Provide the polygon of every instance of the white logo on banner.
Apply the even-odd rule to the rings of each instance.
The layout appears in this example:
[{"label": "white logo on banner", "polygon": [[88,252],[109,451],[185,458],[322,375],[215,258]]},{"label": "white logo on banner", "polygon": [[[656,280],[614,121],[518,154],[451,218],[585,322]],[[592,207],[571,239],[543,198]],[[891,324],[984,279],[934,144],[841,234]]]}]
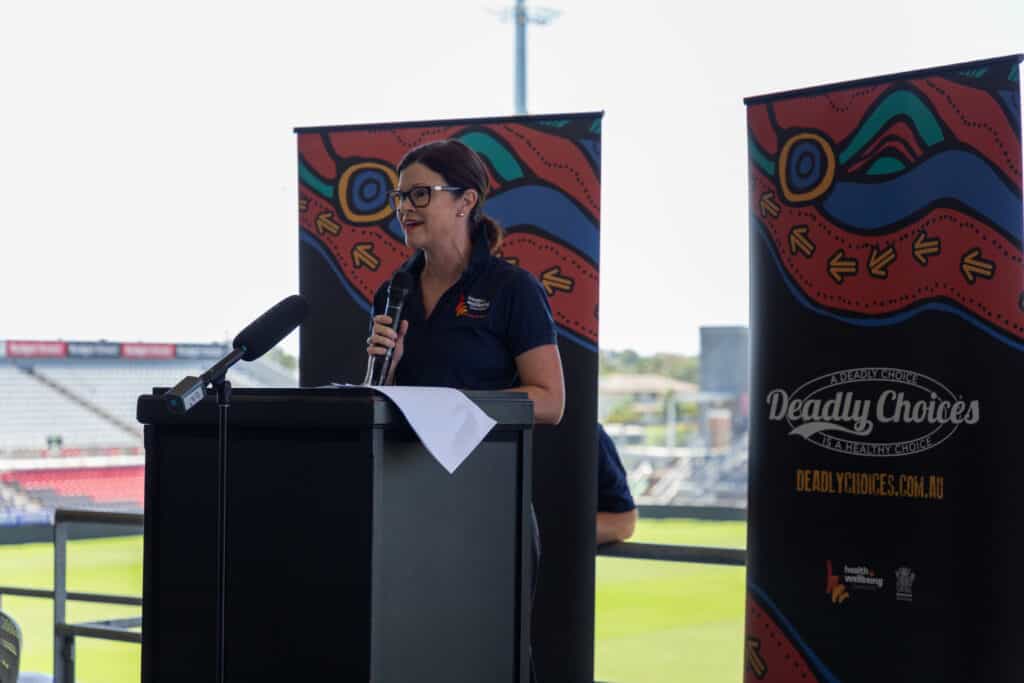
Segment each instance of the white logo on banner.
[{"label": "white logo on banner", "polygon": [[973,425],[980,421],[980,405],[978,400],[968,401],[931,377],[909,370],[867,367],[838,371],[809,380],[791,393],[781,388],[771,389],[766,396],[768,419],[774,422],[786,422],[790,427],[789,435],[801,437],[826,449],[848,454],[880,457],[913,455],[933,448],[952,435],[962,424]]},{"label": "white logo on banner", "polygon": [[844,565],[843,574],[843,579],[845,583],[853,588],[857,588],[869,590],[881,590],[884,586],[884,579],[876,574],[876,572],[867,566],[848,566]]},{"label": "white logo on banner", "polygon": [[901,601],[910,602],[913,600],[912,586],[916,578],[916,573],[911,569],[907,567],[901,567],[895,571],[896,583],[896,598]]}]

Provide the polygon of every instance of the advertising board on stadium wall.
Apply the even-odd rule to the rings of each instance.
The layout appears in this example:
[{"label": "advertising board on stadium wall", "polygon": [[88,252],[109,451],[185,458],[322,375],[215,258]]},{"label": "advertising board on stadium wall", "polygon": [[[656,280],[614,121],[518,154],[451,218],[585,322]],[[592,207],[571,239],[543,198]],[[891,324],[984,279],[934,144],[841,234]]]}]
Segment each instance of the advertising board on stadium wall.
[{"label": "advertising board on stadium wall", "polygon": [[228,352],[228,346],[224,344],[201,344],[133,343],[112,342],[106,341],[88,342],[78,341],[0,340],[0,357],[35,359],[54,358],[76,358],[146,360],[168,360],[177,359],[200,360],[218,360]]},{"label": "advertising board on stadium wall", "polygon": [[175,358],[175,344],[143,343],[123,343],[121,346],[121,356],[125,359],[148,360],[159,359],[163,360]]},{"label": "advertising board on stadium wall", "polygon": [[120,343],[111,342],[67,342],[67,353],[68,357],[82,358],[119,358],[121,353]]},{"label": "advertising board on stadium wall", "polygon": [[219,344],[176,344],[176,357],[180,359],[211,360],[218,360],[225,355],[229,351],[227,345]]},{"label": "advertising board on stadium wall", "polygon": [[6,356],[13,358],[61,358],[67,356],[67,343],[60,341],[7,340],[6,345]]}]

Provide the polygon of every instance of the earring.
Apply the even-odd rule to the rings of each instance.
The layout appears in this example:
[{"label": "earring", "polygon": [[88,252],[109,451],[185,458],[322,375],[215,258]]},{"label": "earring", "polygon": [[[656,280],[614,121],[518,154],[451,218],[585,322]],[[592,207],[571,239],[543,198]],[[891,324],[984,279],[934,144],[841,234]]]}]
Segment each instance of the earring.
[{"label": "earring", "polygon": [[459,210],[456,214],[457,217],[464,217],[465,215],[464,211]]}]

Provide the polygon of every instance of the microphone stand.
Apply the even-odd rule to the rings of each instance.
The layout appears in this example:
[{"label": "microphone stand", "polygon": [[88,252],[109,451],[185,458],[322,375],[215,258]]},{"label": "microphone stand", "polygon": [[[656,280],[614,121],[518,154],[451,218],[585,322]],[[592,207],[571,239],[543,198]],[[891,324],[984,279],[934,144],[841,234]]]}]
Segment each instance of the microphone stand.
[{"label": "microphone stand", "polygon": [[216,392],[218,412],[217,493],[216,565],[217,571],[215,596],[216,608],[215,631],[215,675],[213,680],[217,683],[226,683],[225,636],[226,581],[227,565],[227,484],[228,448],[228,416],[231,400],[232,387],[226,376],[229,369],[245,356],[246,348],[242,346],[234,349],[199,377],[186,377],[165,395],[169,399],[168,406],[172,411],[184,413],[206,396],[206,386],[211,385]]},{"label": "microphone stand", "polygon": [[232,386],[226,378],[227,371],[245,355],[247,349],[243,346],[234,349],[198,378],[186,378],[179,386],[190,387],[205,394],[207,384],[211,385],[216,392],[218,409],[217,498],[217,558],[215,640],[216,659],[215,683],[226,682],[225,635],[226,581],[227,563],[227,493],[228,439],[228,416],[231,400]]},{"label": "microphone stand", "polygon": [[276,344],[301,323],[308,311],[308,302],[298,295],[285,298],[241,331],[232,342],[233,350],[199,377],[188,376],[163,394],[168,410],[174,413],[183,414],[206,397],[206,387],[211,384],[216,391],[218,410],[217,499],[217,555],[215,647],[215,683],[226,683],[225,637],[226,629],[227,551],[227,536],[228,416],[231,400],[232,385],[226,378],[227,370],[240,360],[255,360]]},{"label": "microphone stand", "polygon": [[218,485],[217,498],[217,573],[216,602],[216,683],[225,683],[225,625],[227,541],[227,511],[228,417],[232,388],[224,372],[211,381],[216,391],[218,410],[218,432],[217,481]]}]

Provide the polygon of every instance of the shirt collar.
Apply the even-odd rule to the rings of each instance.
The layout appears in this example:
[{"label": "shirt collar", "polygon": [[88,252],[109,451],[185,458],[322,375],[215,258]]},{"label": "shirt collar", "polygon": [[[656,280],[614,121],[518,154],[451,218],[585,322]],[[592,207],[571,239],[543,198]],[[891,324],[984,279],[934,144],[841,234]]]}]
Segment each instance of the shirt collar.
[{"label": "shirt collar", "polygon": [[[471,234],[471,252],[469,262],[460,279],[469,279],[474,277],[479,273],[490,258],[490,246],[487,239],[483,234],[483,229],[478,227]],[[425,265],[425,256],[422,249],[417,249],[413,256],[404,263],[400,269],[408,272],[412,275],[416,287],[419,287],[419,278]]]}]

